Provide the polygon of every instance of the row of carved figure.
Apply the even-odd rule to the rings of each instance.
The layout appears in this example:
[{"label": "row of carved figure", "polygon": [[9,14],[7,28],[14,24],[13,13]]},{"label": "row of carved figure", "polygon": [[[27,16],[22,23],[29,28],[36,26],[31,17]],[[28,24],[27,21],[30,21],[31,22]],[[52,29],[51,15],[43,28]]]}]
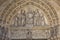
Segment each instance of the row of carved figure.
[{"label": "row of carved figure", "polygon": [[46,25],[45,20],[43,13],[40,13],[39,10],[32,11],[32,10],[27,12],[24,10],[22,10],[18,13],[17,14],[13,19],[12,22],[13,25],[18,26],[24,26],[28,25],[35,26],[45,26]]}]

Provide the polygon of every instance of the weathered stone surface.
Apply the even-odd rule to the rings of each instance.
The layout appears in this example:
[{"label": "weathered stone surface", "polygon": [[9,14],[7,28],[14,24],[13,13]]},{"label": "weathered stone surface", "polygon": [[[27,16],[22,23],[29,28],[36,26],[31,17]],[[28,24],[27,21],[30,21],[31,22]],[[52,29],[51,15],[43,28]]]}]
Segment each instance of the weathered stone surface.
[{"label": "weathered stone surface", "polygon": [[[9,28],[8,29],[9,32],[6,32],[9,34],[7,35],[11,40],[11,38],[14,39],[12,38],[17,39],[21,38],[21,39],[25,38],[29,39],[30,37],[30,39],[34,38],[35,39],[44,38],[48,38],[48,36],[50,40],[55,40],[53,39],[57,40],[58,37],[59,39],[60,40],[60,0],[23,0],[25,1],[21,0],[0,0],[0,23],[1,27]],[[21,30],[22,28],[19,27],[23,27],[23,29],[25,28],[29,30]],[[18,29],[13,29],[13,28],[17,28]],[[36,16],[35,14],[36,12]],[[7,38],[5,39],[7,40]],[[35,27],[37,28],[34,28]]]}]

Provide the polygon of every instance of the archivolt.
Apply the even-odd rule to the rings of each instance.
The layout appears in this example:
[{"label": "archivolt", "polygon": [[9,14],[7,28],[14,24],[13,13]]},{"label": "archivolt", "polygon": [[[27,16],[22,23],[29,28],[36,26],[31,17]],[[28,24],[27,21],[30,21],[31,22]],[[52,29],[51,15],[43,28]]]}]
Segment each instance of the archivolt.
[{"label": "archivolt", "polygon": [[3,11],[3,14],[2,12],[0,16],[2,16],[2,21],[4,24],[8,23],[9,24],[14,16],[16,15],[16,13],[19,9],[24,7],[25,6],[29,5],[30,4],[39,8],[45,12],[45,16],[46,16],[48,20],[50,25],[57,25],[58,23],[58,19],[57,14],[53,7],[50,5],[48,1],[47,2],[43,0],[44,1],[40,0],[36,1],[37,0],[27,0],[29,1],[26,0],[22,1],[24,0],[20,1],[22,0],[16,0],[18,1],[15,0],[7,6]]}]

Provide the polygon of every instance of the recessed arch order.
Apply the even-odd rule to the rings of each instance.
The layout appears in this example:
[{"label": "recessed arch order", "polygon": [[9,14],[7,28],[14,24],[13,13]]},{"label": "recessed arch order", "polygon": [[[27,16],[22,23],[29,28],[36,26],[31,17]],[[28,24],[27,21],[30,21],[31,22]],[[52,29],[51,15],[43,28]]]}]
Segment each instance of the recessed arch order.
[{"label": "recessed arch order", "polygon": [[27,0],[29,1],[25,0],[24,1],[22,0],[16,0],[18,1],[14,0],[8,5],[7,6],[3,11],[1,14],[2,18],[2,22],[5,24],[8,23],[6,24],[10,24],[11,21],[16,14],[17,11],[25,6],[30,5],[36,6],[37,7],[43,11],[45,16],[46,16],[47,19],[50,25],[57,25],[58,23],[58,19],[57,14],[55,10],[50,4],[47,0],[47,2],[43,0],[44,1],[40,0],[36,1],[37,0]]}]

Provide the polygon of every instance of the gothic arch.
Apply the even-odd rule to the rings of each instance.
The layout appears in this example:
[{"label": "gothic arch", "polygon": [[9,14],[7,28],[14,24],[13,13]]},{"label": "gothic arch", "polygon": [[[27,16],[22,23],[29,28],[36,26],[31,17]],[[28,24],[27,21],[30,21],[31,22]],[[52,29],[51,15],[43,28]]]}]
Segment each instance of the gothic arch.
[{"label": "gothic arch", "polygon": [[[47,30],[48,32],[50,31],[51,33],[50,34],[51,34],[51,38],[50,39],[53,38],[52,40],[56,38],[57,39],[57,27],[58,27],[58,23],[60,23],[58,22],[58,17],[56,11],[53,6],[49,2],[44,0],[42,1],[42,0],[13,0],[11,3],[8,4],[5,8],[0,14],[1,19],[2,20],[0,24],[0,26],[2,24],[5,27],[6,26],[7,27],[8,24],[8,27],[10,27],[10,25],[14,17],[17,15],[17,13],[20,10],[29,6],[28,5],[31,5],[33,9],[35,7],[41,10],[43,13],[47,20],[48,21],[49,25],[50,26],[48,30],[47,29],[43,31],[46,31]],[[42,29],[39,27],[40,29]],[[38,28],[35,28],[38,29]],[[43,27],[42,27],[43,28]],[[43,30],[43,29],[42,30]]]},{"label": "gothic arch", "polygon": [[29,1],[26,0],[22,1],[24,0],[19,1],[21,0],[16,0],[18,1],[15,0],[13,1],[8,5],[7,6],[3,11],[3,13],[1,13],[2,21],[2,22],[6,24],[7,23],[9,23],[12,18],[12,16],[13,18],[16,13],[14,12],[16,12],[21,8],[24,6],[29,5],[30,4],[39,8],[45,12],[45,16],[46,16],[48,20],[50,25],[58,25],[58,19],[57,14],[53,7],[50,5],[48,1],[47,2],[43,0],[44,1],[40,0],[36,1],[37,0],[27,0]]}]

